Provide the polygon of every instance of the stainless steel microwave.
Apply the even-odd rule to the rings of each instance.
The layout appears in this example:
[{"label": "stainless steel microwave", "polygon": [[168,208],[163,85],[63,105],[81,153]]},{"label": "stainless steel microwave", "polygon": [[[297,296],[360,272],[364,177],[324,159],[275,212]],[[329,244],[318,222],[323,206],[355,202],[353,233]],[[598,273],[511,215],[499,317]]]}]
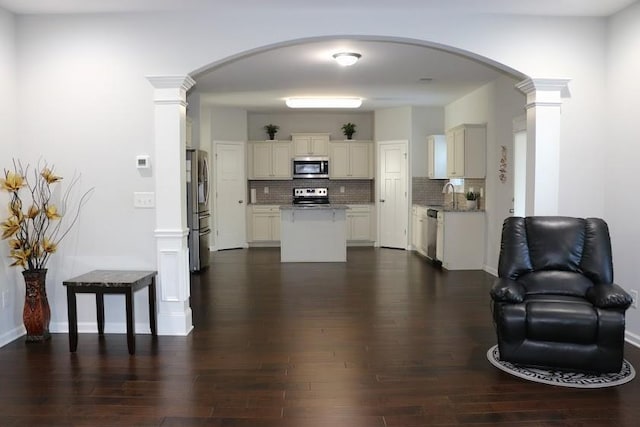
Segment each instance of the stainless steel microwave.
[{"label": "stainless steel microwave", "polygon": [[329,178],[329,161],[328,157],[297,157],[293,159],[293,178]]}]

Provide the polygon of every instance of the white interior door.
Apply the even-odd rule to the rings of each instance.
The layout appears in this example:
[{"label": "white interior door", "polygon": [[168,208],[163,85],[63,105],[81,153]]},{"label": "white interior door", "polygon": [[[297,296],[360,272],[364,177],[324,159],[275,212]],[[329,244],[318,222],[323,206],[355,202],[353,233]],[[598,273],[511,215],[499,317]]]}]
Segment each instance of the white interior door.
[{"label": "white interior door", "polygon": [[378,144],[379,192],[378,214],[379,222],[379,245],[385,247],[406,249],[408,244],[407,235],[409,208],[407,193],[408,178],[407,173],[407,157],[408,141],[385,141]]},{"label": "white interior door", "polygon": [[245,146],[243,142],[214,141],[215,159],[215,174],[216,180],[215,197],[215,249],[219,250],[226,249],[246,247],[246,196]]}]

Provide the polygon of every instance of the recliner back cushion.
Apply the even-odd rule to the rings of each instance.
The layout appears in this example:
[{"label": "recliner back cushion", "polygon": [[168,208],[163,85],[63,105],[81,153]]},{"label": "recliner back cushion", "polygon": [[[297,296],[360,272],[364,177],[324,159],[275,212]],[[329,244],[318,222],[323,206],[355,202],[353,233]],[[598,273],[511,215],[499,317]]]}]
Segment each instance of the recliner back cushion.
[{"label": "recliner back cushion", "polygon": [[585,239],[585,220],[580,218],[564,217],[545,217],[536,216],[525,218],[526,232],[529,250],[529,255],[532,266],[535,271],[546,270],[580,271],[580,267]]},{"label": "recliner back cushion", "polygon": [[519,217],[509,217],[504,220],[502,231],[501,246],[498,269],[498,273],[499,277],[515,280],[522,275],[533,271],[529,255],[529,250],[527,240],[527,233],[525,223],[525,218]]},{"label": "recliner back cushion", "polygon": [[597,218],[587,218],[585,225],[585,240],[583,254],[580,267],[584,274],[595,283],[613,283],[613,269],[611,243],[607,224],[604,220]]}]

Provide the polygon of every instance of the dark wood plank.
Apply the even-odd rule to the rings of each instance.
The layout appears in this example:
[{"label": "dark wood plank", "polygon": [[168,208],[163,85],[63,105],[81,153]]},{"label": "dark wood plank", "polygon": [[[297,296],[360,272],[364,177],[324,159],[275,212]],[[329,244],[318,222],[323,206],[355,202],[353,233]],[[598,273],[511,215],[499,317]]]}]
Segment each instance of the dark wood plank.
[{"label": "dark wood plank", "polygon": [[[493,368],[486,360],[485,351],[495,343],[488,293],[493,277],[481,271],[449,272],[438,270],[413,253],[389,249],[352,248],[346,264],[280,264],[278,249],[233,250],[213,253],[209,270],[192,277],[192,304],[195,329],[189,337],[137,335],[135,357],[129,357],[127,335],[82,334],[82,352],[69,354],[66,334],[56,334],[49,342],[26,345],[21,339],[0,349],[0,426],[140,426],[355,427],[396,427],[442,425],[561,426],[635,426],[640,416],[640,379],[612,389],[582,390],[545,386],[515,378]],[[640,369],[640,350],[627,345],[625,357]]]}]

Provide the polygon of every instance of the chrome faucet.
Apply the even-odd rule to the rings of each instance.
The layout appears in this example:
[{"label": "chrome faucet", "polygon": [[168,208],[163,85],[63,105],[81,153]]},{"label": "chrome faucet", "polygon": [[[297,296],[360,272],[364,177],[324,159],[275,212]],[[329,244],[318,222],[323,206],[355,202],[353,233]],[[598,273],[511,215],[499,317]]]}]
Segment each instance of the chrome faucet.
[{"label": "chrome faucet", "polygon": [[447,182],[443,189],[443,191],[446,195],[448,192],[448,187],[451,186],[452,194],[452,209],[455,210],[457,209],[457,203],[456,196],[455,187],[451,182]]}]

